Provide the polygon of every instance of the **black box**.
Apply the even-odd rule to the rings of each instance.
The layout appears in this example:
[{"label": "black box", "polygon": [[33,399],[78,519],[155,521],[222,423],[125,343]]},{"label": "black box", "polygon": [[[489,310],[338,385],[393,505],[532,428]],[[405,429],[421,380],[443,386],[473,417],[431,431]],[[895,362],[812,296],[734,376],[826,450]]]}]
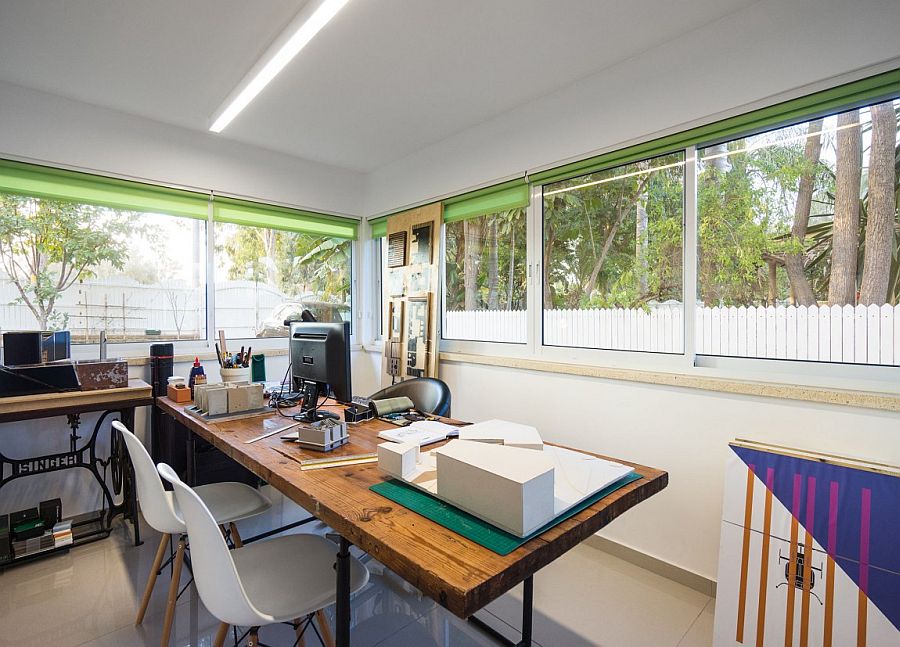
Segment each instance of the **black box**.
[{"label": "black box", "polygon": [[7,366],[38,364],[42,362],[42,353],[43,331],[14,331],[3,333],[3,364]]},{"label": "black box", "polygon": [[374,413],[370,407],[358,404],[352,404],[345,409],[344,414],[344,418],[346,422],[360,422],[374,417]]},{"label": "black box", "polygon": [[61,499],[58,498],[44,501],[39,504],[39,514],[44,523],[45,527],[51,529],[61,520],[62,516]]},{"label": "black box", "polygon": [[51,362],[71,358],[71,333],[67,330],[62,331],[46,332],[42,333],[42,361],[47,362]]},{"label": "black box", "polygon": [[8,561],[12,558],[11,543],[11,539],[9,529],[9,514],[0,514],[0,564]]}]

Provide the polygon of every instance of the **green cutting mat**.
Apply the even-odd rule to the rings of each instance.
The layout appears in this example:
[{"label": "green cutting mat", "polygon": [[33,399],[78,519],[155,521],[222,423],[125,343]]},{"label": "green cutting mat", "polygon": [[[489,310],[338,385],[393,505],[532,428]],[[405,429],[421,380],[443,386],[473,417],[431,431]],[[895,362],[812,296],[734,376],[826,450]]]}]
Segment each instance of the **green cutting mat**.
[{"label": "green cutting mat", "polygon": [[393,479],[370,486],[371,490],[451,530],[500,555],[506,555],[533,538],[583,510],[613,492],[643,477],[639,474],[633,473],[607,487],[570,509],[537,531],[524,538],[508,533],[417,488],[401,481]]}]

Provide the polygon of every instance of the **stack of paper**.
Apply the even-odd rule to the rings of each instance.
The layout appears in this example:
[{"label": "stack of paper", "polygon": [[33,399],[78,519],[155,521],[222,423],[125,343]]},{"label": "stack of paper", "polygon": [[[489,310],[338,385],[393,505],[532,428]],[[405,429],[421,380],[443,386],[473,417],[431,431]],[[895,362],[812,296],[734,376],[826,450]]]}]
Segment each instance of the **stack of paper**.
[{"label": "stack of paper", "polygon": [[421,446],[444,440],[449,436],[457,433],[458,427],[437,421],[417,421],[405,427],[381,431],[378,435],[381,439],[399,443],[415,443]]}]

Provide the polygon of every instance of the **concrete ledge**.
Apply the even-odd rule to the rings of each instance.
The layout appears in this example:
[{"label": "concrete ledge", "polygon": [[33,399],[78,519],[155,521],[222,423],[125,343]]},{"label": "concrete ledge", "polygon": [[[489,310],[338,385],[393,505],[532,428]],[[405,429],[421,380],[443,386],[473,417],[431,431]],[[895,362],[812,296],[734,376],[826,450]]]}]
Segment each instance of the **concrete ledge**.
[{"label": "concrete ledge", "polygon": [[775,398],[874,409],[900,413],[900,394],[849,390],[818,386],[807,386],[683,374],[566,363],[533,359],[445,352],[440,354],[440,361],[476,364],[545,372],[696,389],[743,395]]},{"label": "concrete ledge", "polygon": [[[215,352],[206,352],[204,353],[196,353],[177,355],[174,356],[174,363],[178,363],[193,362],[194,358],[199,357],[201,361],[217,360]],[[144,366],[150,364],[150,357],[126,357],[129,366]],[[268,357],[288,355],[288,350],[286,349],[266,349],[252,354],[262,354]]]}]

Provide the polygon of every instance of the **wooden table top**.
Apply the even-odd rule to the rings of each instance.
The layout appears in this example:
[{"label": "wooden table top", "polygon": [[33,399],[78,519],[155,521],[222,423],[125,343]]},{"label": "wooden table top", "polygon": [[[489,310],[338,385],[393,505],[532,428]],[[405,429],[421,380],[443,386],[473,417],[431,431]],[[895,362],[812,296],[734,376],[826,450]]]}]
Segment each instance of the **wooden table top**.
[{"label": "wooden table top", "polygon": [[72,391],[5,397],[0,397],[0,422],[16,421],[115,408],[143,406],[152,404],[152,387],[141,379],[130,379],[127,387],[81,391]]},{"label": "wooden table top", "polygon": [[385,478],[375,464],[358,465],[301,471],[299,460],[373,452],[378,443],[377,432],[394,426],[376,419],[350,426],[350,442],[328,454],[307,450],[279,439],[279,434],[247,445],[245,441],[293,422],[276,414],[210,424],[183,413],[184,406],[164,397],[157,400],[159,406],[192,431],[247,468],[459,617],[468,617],[612,521],[622,513],[666,487],[669,477],[664,471],[612,458],[633,466],[644,478],[630,483],[503,557],[367,489]]}]

